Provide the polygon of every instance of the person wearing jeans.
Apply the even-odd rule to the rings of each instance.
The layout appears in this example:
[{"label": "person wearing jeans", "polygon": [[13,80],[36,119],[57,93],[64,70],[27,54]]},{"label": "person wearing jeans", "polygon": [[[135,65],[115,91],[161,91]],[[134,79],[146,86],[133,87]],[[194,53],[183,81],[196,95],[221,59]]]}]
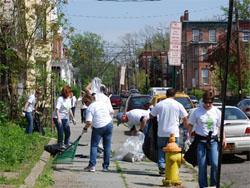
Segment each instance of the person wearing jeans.
[{"label": "person wearing jeans", "polygon": [[84,129],[85,133],[89,127],[92,126],[91,142],[90,151],[90,158],[88,166],[83,169],[86,171],[95,172],[95,169],[98,149],[98,145],[101,139],[102,139],[104,152],[104,157],[102,167],[103,167],[103,171],[108,171],[108,169],[110,162],[111,145],[112,135],[113,126],[112,119],[110,115],[112,112],[113,114],[113,109],[109,108],[104,101],[96,101],[94,96],[87,94],[83,97],[83,101],[88,107],[86,111],[86,123]]},{"label": "person wearing jeans", "polygon": [[37,97],[38,99],[41,94],[41,90],[40,89],[36,89],[35,94],[30,95],[28,98],[27,102],[25,104],[24,108],[23,112],[24,111],[27,122],[26,131],[27,134],[31,134],[33,131],[33,113],[35,110],[35,105],[37,101]]},{"label": "person wearing jeans", "polygon": [[161,148],[165,147],[171,134],[175,134],[176,141],[178,141],[180,120],[181,118],[183,121],[184,127],[188,127],[188,120],[187,118],[188,114],[183,105],[174,99],[176,93],[175,89],[168,89],[166,93],[167,98],[163,100],[156,104],[157,105],[151,109],[150,116],[151,118],[159,116],[158,117],[158,129],[157,136],[158,144],[157,142],[158,148],[158,162],[159,174],[162,175],[165,173],[165,152]]},{"label": "person wearing jeans", "polygon": [[[188,129],[194,131],[195,135],[195,139],[198,141],[197,148],[197,153],[198,175],[198,182],[200,188],[204,188],[210,186],[217,186],[217,178],[218,156],[218,133],[221,121],[221,111],[217,107],[213,106],[214,94],[210,91],[206,91],[203,95],[203,103],[190,115],[189,120],[190,125],[194,129]],[[210,175],[210,185],[208,185],[207,176],[207,169],[208,163],[209,162],[211,166]],[[225,133],[224,134],[223,142],[223,146],[226,146]]]},{"label": "person wearing jeans", "polygon": [[58,97],[56,104],[55,110],[53,116],[53,120],[57,129],[58,137],[57,145],[58,143],[59,147],[64,148],[68,147],[70,143],[70,131],[69,120],[69,116],[73,117],[72,118],[73,123],[75,124],[75,120],[73,116],[73,114],[71,110],[71,102],[70,98],[71,92],[72,92],[70,87],[66,85],[66,86],[63,87],[61,92],[61,96]]}]

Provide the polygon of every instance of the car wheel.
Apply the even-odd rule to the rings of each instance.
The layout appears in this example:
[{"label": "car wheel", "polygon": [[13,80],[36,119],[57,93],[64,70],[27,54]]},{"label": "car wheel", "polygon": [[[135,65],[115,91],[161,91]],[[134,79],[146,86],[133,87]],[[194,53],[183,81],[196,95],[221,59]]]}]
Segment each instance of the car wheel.
[{"label": "car wheel", "polygon": [[247,161],[250,161],[250,151],[248,151],[246,155],[247,157]]}]

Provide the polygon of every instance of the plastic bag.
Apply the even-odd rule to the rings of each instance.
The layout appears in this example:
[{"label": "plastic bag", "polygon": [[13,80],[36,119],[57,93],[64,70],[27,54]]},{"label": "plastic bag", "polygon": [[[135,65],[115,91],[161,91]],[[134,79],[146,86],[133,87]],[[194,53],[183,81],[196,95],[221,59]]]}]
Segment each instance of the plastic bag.
[{"label": "plastic bag", "polygon": [[122,146],[116,153],[114,159],[117,160],[123,160],[129,162],[141,161],[144,157],[144,154],[142,150],[142,145],[144,141],[144,137],[145,137],[143,133],[139,132],[137,136],[132,136],[128,137]]},{"label": "plastic bag", "polygon": [[99,78],[98,77],[94,77],[91,82],[91,89],[92,93],[101,93],[100,88],[102,84],[102,80]]}]

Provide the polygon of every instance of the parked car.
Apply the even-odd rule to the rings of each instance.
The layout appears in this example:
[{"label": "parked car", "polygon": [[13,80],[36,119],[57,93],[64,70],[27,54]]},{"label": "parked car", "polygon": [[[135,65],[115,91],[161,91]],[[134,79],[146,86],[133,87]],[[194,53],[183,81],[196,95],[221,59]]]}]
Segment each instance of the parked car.
[{"label": "parked car", "polygon": [[166,91],[169,89],[171,89],[171,87],[151,87],[149,90],[149,95],[151,95],[152,96],[161,94],[166,95]]},{"label": "parked car", "polygon": [[122,104],[122,100],[121,96],[117,95],[111,95],[110,100],[113,108],[120,108],[120,107]]},{"label": "parked car", "polygon": [[196,96],[192,95],[189,95],[190,98],[194,105],[197,105],[198,103],[198,98],[197,100]]},{"label": "parked car", "polygon": [[135,94],[139,94],[139,90],[137,89],[130,89],[129,91],[129,95]]},{"label": "parked car", "polygon": [[[246,154],[247,156],[247,160],[250,160],[250,122],[249,118],[245,115],[243,111],[242,111],[238,108],[234,106],[226,106],[225,108],[225,112],[224,127],[226,138],[227,143],[227,147],[223,150],[223,153],[228,154],[226,153],[235,154]],[[217,107],[220,109],[223,107]]]},{"label": "parked car", "polygon": [[[188,111],[193,108],[195,107],[188,95],[182,92],[176,92],[175,96],[175,100],[176,100],[182,104],[187,111]],[[166,99],[166,95],[162,95],[162,94],[160,95],[156,95],[152,98],[151,103],[151,105],[155,106],[159,101]]]},{"label": "parked car", "polygon": [[136,109],[145,109],[145,110],[149,109],[150,104],[151,96],[149,95],[133,94],[135,95],[130,95],[127,100],[125,106],[124,112],[131,111],[129,110]]},{"label": "parked car", "polygon": [[237,105],[238,109],[239,107],[250,119],[250,98],[245,98],[247,99],[242,99]]}]

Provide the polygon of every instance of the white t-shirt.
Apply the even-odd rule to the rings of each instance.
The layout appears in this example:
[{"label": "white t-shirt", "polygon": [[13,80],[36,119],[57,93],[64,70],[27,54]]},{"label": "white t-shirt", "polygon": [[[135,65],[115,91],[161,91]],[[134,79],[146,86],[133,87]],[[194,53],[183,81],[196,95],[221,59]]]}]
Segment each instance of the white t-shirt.
[{"label": "white t-shirt", "polygon": [[217,107],[213,106],[212,107],[210,110],[206,110],[202,105],[196,109],[190,116],[189,119],[189,123],[193,125],[194,126],[193,130],[199,135],[203,136],[207,136],[210,130],[211,131],[213,132],[212,135],[217,135],[218,133],[218,128],[220,127],[221,119],[221,112]]},{"label": "white t-shirt", "polygon": [[36,102],[36,98],[34,94],[33,94],[29,96],[28,99],[28,105],[26,110],[27,112],[31,112],[35,109],[34,108]]},{"label": "white t-shirt", "polygon": [[114,111],[111,103],[110,98],[103,93],[96,93],[95,95],[95,99],[96,101],[100,101],[106,104],[109,109],[111,117],[113,116]]},{"label": "white t-shirt", "polygon": [[152,116],[156,116],[159,115],[158,124],[158,136],[161,137],[169,137],[172,132],[175,136],[175,137],[179,137],[179,129],[180,119],[185,117],[189,115],[183,106],[183,105],[174,99],[172,98],[168,98],[164,100],[163,100],[156,104],[156,105],[150,112]]},{"label": "white t-shirt", "polygon": [[107,103],[105,103],[101,101],[95,101],[89,105],[86,111],[86,121],[88,121],[92,122],[92,126],[96,128],[100,128],[105,126],[112,121],[112,119],[110,115],[110,111],[106,104]]},{"label": "white t-shirt", "polygon": [[[71,100],[70,98],[66,98],[66,99],[61,96],[59,97],[58,97],[56,105],[56,109],[60,110],[59,111],[60,117],[62,119],[69,119],[69,112],[71,108]],[[54,118],[57,118],[57,114],[58,113],[54,112]]]},{"label": "white t-shirt", "polygon": [[150,111],[148,110],[138,109],[134,109],[132,110],[131,110],[127,112],[126,113],[126,114],[128,118],[128,122],[127,122],[130,126],[135,125],[136,125],[140,124],[140,120],[142,116],[147,117],[145,118],[149,118],[149,115]]}]

